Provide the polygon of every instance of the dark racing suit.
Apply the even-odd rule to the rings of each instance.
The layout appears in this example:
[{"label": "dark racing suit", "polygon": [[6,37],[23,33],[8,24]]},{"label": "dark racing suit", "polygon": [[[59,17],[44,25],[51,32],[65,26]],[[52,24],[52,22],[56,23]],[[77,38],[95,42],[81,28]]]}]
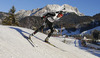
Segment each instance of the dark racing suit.
[{"label": "dark racing suit", "polygon": [[57,15],[59,14],[55,13],[49,13],[45,14],[42,18],[44,21],[43,25],[34,32],[33,34],[36,34],[38,31],[43,29],[46,24],[47,24],[50,30],[51,30],[47,37],[49,38],[52,34],[54,32],[53,27],[53,22],[59,19],[58,17],[57,19]]}]

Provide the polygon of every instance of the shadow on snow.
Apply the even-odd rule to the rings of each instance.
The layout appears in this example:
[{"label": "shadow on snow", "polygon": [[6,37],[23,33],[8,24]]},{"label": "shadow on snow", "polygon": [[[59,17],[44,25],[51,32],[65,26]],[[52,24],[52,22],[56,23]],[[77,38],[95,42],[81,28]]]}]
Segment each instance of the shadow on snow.
[{"label": "shadow on snow", "polygon": [[[78,41],[79,46],[78,47],[76,42],[77,42],[76,40],[74,41],[75,47],[81,48],[79,49],[85,50],[98,57],[100,57],[100,53],[99,52],[97,53],[92,49],[91,49],[87,47],[83,47],[81,44],[81,40],[78,40]],[[96,51],[100,51],[100,50],[96,50]]]},{"label": "shadow on snow", "polygon": [[33,46],[32,42],[29,41],[27,36],[22,33],[25,33],[29,35],[30,33],[27,32],[15,27],[8,27],[17,31],[26,39],[27,39],[30,44],[34,47],[34,44]]}]

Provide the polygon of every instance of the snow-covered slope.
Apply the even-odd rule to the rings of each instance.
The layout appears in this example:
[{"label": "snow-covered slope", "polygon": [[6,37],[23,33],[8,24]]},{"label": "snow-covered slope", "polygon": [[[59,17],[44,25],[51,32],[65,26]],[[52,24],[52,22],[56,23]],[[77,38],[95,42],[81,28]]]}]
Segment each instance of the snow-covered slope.
[{"label": "snow-covered slope", "polygon": [[[81,34],[79,35],[91,34],[91,33],[93,30],[97,30],[100,31],[100,26],[98,26],[96,27],[82,32],[81,33],[79,29],[77,29],[77,30],[73,32],[73,31],[68,32],[68,30],[64,29],[62,29],[64,31],[62,31],[62,35],[66,34],[67,35],[74,35]],[[61,31],[61,29],[62,28],[58,28],[57,30]],[[61,33],[61,32],[60,32],[60,33]]]},{"label": "snow-covered slope", "polygon": [[84,50],[82,50],[72,45],[68,45],[56,39],[60,39],[56,37],[51,37],[50,40],[50,42],[56,46],[58,47],[56,48],[44,42],[43,41],[46,36],[47,35],[45,35],[42,33],[37,33],[32,39],[35,45],[35,47],[32,46],[27,40],[27,38],[29,35],[30,34],[34,31],[29,29],[19,27],[9,26],[4,26],[0,25],[0,58],[98,58],[98,57]]},{"label": "snow-covered slope", "polygon": [[98,26],[92,29],[88,30],[87,30],[81,33],[80,35],[88,34],[92,34],[90,33],[94,30],[99,30],[100,32],[100,26]]}]

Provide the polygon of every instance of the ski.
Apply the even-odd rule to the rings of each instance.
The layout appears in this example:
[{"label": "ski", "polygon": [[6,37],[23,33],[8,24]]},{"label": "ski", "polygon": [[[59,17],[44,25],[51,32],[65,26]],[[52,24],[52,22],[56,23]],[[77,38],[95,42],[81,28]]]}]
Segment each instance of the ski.
[{"label": "ski", "polygon": [[33,41],[31,39],[27,39],[30,44],[34,47],[35,47]]},{"label": "ski", "polygon": [[34,42],[30,39],[28,39],[29,41],[33,43]]},{"label": "ski", "polygon": [[62,51],[66,51],[64,50],[63,50],[60,48],[54,45],[49,42],[47,42],[43,41],[46,43]]},{"label": "ski", "polygon": [[28,40],[30,44],[34,47],[39,47],[37,46],[36,46],[32,40],[33,39],[28,38],[27,40]]},{"label": "ski", "polygon": [[62,51],[66,51],[56,46],[49,42],[45,42],[45,41],[35,36],[34,35],[35,38],[40,40],[47,44],[52,46]]},{"label": "ski", "polygon": [[47,42],[43,41],[46,43],[54,47],[57,47],[49,42]]}]

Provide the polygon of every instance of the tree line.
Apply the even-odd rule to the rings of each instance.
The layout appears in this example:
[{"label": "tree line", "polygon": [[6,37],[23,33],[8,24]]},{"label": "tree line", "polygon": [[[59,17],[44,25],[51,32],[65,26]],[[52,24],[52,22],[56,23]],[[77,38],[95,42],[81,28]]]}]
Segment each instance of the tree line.
[{"label": "tree line", "polygon": [[9,10],[8,14],[9,14],[2,22],[3,25],[10,25],[15,26],[19,26],[19,24],[17,20],[16,19],[16,15],[15,14],[16,10],[14,6],[11,6],[13,7]]}]

